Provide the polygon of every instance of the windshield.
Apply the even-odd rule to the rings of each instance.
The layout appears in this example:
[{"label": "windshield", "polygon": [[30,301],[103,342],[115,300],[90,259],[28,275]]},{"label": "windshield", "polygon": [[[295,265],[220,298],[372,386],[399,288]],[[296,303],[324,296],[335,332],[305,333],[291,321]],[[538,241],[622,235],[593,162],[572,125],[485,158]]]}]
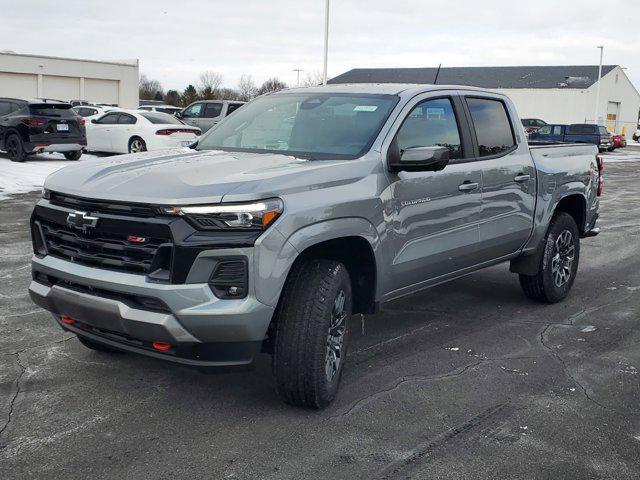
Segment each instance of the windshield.
[{"label": "windshield", "polygon": [[197,150],[218,149],[235,151],[276,152],[301,156],[313,159],[340,158],[355,158],[365,153],[370,147],[392,109],[398,101],[398,97],[391,95],[314,94],[288,93],[261,97],[243,106],[204,136],[198,143]]}]

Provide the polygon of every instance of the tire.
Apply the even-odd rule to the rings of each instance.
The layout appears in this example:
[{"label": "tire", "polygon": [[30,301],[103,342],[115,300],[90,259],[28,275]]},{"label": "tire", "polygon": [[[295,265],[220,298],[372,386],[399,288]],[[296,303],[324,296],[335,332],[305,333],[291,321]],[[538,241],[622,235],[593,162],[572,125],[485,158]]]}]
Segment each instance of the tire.
[{"label": "tire", "polygon": [[132,137],[129,142],[128,147],[128,148],[129,153],[138,153],[142,152],[147,151],[146,143],[145,142],[142,138],[138,137]]},{"label": "tire", "polygon": [[110,347],[93,341],[83,336],[77,335],[77,337],[80,343],[87,348],[97,351],[105,353],[120,353],[120,350],[115,349]]},{"label": "tire", "polygon": [[325,407],[335,398],[345,363],[349,332],[348,323],[352,306],[351,282],[347,270],[343,264],[336,261],[321,259],[309,259],[296,264],[290,273],[284,288],[276,319],[276,332],[273,365],[277,393],[284,402],[293,405],[318,409]]},{"label": "tire", "polygon": [[22,141],[19,135],[14,133],[9,135],[5,140],[5,149],[11,161],[18,162],[22,162],[26,160],[27,155],[24,149]]},{"label": "tire", "polygon": [[572,216],[564,212],[554,214],[543,243],[544,252],[536,276],[519,275],[520,284],[526,296],[536,301],[547,303],[555,303],[564,299],[568,294],[575,279],[578,267],[580,251],[580,244],[578,228]]},{"label": "tire", "polygon": [[67,160],[76,161],[80,159],[84,151],[80,150],[76,150],[78,151],[66,152],[62,153]]}]

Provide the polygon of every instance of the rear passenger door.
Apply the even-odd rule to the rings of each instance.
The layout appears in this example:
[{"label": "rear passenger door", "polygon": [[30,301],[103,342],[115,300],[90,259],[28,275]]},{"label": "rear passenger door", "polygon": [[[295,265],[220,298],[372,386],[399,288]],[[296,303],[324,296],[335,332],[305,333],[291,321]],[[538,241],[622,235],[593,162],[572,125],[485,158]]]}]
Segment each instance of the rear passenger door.
[{"label": "rear passenger door", "polygon": [[221,102],[213,102],[209,103],[204,103],[204,111],[200,120],[200,124],[199,125],[203,133],[208,130],[222,119],[222,115],[223,105]]},{"label": "rear passenger door", "polygon": [[116,125],[113,126],[111,134],[112,151],[119,153],[128,153],[128,143],[132,136],[140,133],[135,130],[135,124],[138,122],[135,116],[125,113],[120,113]]},{"label": "rear passenger door", "polygon": [[517,252],[526,242],[532,230],[536,195],[536,170],[527,144],[520,136],[519,131],[515,129],[513,119],[517,119],[515,111],[511,111],[502,96],[465,96],[466,109],[470,122],[474,147],[475,162],[482,171],[482,209],[480,227],[480,246],[477,258],[478,264],[494,260]]}]

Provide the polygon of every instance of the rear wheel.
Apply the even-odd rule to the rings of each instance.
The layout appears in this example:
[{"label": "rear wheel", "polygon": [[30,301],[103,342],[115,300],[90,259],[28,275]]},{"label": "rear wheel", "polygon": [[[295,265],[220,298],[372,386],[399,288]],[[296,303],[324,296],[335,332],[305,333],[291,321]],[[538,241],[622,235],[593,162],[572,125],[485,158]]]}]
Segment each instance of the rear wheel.
[{"label": "rear wheel", "polygon": [[521,274],[519,278],[521,286],[525,294],[530,298],[537,301],[549,303],[555,303],[565,298],[569,292],[575,279],[578,267],[580,250],[579,235],[578,228],[572,216],[563,212],[559,212],[553,217],[543,243],[544,252],[536,275],[530,276]]},{"label": "rear wheel", "polygon": [[63,153],[65,157],[67,160],[76,161],[80,159],[83,153],[82,150],[76,150],[78,151],[66,152]]},{"label": "rear wheel", "polygon": [[110,347],[93,341],[83,336],[77,335],[79,342],[84,346],[92,350],[108,353],[118,353],[121,351]]},{"label": "rear wheel", "polygon": [[273,364],[277,393],[286,403],[319,409],[326,406],[335,398],[345,363],[348,334],[348,325],[352,304],[351,282],[344,264],[335,261],[322,259],[310,259],[298,263],[291,272],[284,290],[276,321],[276,337]]},{"label": "rear wheel", "polygon": [[24,149],[21,138],[16,134],[11,134],[6,138],[5,145],[6,151],[11,161],[18,162],[23,162],[26,158],[27,155]]},{"label": "rear wheel", "polygon": [[147,151],[147,149],[146,144],[142,138],[138,137],[134,137],[129,141],[129,145],[128,147],[129,153],[137,153]]}]

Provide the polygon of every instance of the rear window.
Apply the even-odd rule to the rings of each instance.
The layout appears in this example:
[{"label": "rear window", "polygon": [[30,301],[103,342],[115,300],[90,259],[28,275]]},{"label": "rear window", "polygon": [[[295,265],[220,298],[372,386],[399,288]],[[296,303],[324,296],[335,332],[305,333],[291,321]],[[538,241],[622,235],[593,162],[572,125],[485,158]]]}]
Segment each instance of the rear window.
[{"label": "rear window", "polygon": [[511,149],[515,144],[512,128],[504,104],[498,100],[479,98],[467,98],[466,100],[470,111],[477,138],[479,154],[480,157],[491,156],[500,154]]},{"label": "rear window", "polygon": [[140,113],[140,115],[154,124],[170,124],[179,125],[184,124],[174,116],[169,114],[158,112],[146,112],[144,113]]},{"label": "rear window", "polygon": [[574,124],[569,126],[568,131],[569,134],[592,134],[596,133],[596,126],[587,124]]},{"label": "rear window", "polygon": [[71,104],[66,104],[62,103],[58,104],[46,104],[29,104],[30,113],[34,115],[43,116],[57,117],[64,118],[70,118],[76,116],[77,114],[72,108]]},{"label": "rear window", "polygon": [[602,135],[608,135],[609,133],[609,132],[605,127],[601,126],[599,128],[599,133]]}]

